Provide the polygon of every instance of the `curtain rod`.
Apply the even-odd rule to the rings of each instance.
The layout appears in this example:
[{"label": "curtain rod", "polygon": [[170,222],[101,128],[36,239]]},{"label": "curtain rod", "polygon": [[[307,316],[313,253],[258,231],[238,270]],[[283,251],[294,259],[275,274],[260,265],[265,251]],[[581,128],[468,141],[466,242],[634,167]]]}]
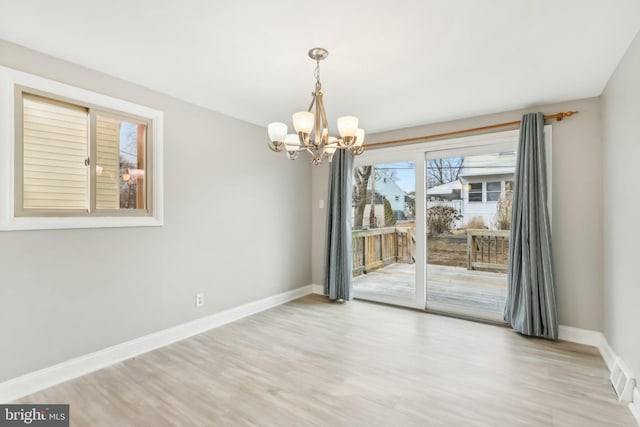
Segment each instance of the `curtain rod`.
[{"label": "curtain rod", "polygon": [[[507,122],[495,124],[479,127],[453,131],[437,134],[394,140],[387,141],[363,145],[367,148],[378,147],[403,143],[421,141],[440,138],[488,130],[505,127],[510,127],[517,126],[522,122],[519,120],[517,121]],[[559,121],[578,113],[578,111],[568,111],[544,116],[544,120],[555,120]]]}]

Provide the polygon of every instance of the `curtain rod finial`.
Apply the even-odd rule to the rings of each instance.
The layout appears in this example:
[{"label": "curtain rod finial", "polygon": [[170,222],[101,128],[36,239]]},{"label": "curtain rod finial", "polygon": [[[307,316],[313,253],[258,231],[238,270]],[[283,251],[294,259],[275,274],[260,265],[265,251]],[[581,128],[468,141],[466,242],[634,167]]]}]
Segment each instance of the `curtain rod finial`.
[{"label": "curtain rod finial", "polygon": [[557,119],[557,121],[561,121],[563,118],[572,116],[573,115],[578,113],[578,111],[566,111],[568,112],[564,112],[560,113]]}]

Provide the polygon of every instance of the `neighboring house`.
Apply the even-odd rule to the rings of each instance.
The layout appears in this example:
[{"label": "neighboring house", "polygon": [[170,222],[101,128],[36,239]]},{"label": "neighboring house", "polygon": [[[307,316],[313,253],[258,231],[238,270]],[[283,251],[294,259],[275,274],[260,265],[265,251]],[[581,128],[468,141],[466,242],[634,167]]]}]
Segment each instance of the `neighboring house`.
[{"label": "neighboring house", "polygon": [[491,154],[466,157],[464,161],[464,168],[460,175],[458,180],[445,184],[433,187],[427,190],[427,207],[442,205],[454,207],[463,215],[462,219],[454,223],[454,227],[461,227],[474,218],[481,218],[487,228],[494,228],[495,217],[500,196],[513,189],[513,184],[515,165],[515,152],[504,152]]},{"label": "neighboring house", "polygon": [[368,184],[367,195],[367,203],[365,206],[363,215],[364,219],[363,224],[368,224],[370,215],[371,205],[371,195],[372,187],[375,186],[375,190],[376,196],[374,201],[376,222],[376,227],[381,227],[385,226],[384,222],[385,218],[384,211],[384,197],[388,200],[392,209],[396,220],[404,220],[408,218],[408,213],[406,207],[405,200],[407,196],[404,190],[400,188],[388,173],[384,170],[376,170],[375,177],[375,183],[374,186],[371,178]]},{"label": "neighboring house", "polygon": [[460,175],[462,186],[461,197],[463,201],[463,212],[465,223],[476,217],[482,218],[486,227],[493,228],[499,199],[504,193],[513,189],[513,184],[516,156],[514,151],[466,157],[465,160],[464,169]]},{"label": "neighboring house", "polygon": [[[405,191],[401,189],[385,170],[376,170],[375,175],[375,192],[387,198],[389,201],[394,212],[400,212],[404,213],[405,209]],[[368,189],[371,191],[372,185],[372,181],[370,178]]]}]

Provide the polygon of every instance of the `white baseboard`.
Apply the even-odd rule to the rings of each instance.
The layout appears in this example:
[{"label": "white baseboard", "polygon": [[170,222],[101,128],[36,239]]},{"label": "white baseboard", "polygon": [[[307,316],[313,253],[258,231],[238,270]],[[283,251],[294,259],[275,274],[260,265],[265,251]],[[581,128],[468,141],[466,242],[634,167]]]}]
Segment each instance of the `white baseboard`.
[{"label": "white baseboard", "polygon": [[603,337],[602,333],[595,331],[582,329],[568,326],[560,325],[559,328],[559,339],[576,343],[593,346],[599,348]]},{"label": "white baseboard", "polygon": [[[614,373],[617,369],[623,369],[629,375],[629,371],[622,360],[617,356],[602,333],[595,331],[586,330],[567,326],[560,326],[559,331],[560,339],[564,340],[597,347],[610,373]],[[640,389],[638,384],[634,384],[634,379],[631,377],[628,387],[632,388],[632,393],[623,392],[619,399],[621,401],[632,400],[628,405],[630,411],[634,417],[638,426],[640,426]],[[623,391],[627,388],[623,386]],[[632,397],[628,397],[630,393]]]},{"label": "white baseboard", "polygon": [[612,349],[609,345],[603,334],[602,336],[601,343],[598,347],[601,354],[610,372],[614,370],[617,357]]},{"label": "white baseboard", "polygon": [[325,295],[324,290],[324,285],[312,284],[312,293],[314,294]]},{"label": "white baseboard", "polygon": [[7,403],[25,396],[139,355],[218,327],[312,293],[315,285],[307,285],[299,288],[249,303],[154,333],[76,358],[0,383],[0,403]]}]

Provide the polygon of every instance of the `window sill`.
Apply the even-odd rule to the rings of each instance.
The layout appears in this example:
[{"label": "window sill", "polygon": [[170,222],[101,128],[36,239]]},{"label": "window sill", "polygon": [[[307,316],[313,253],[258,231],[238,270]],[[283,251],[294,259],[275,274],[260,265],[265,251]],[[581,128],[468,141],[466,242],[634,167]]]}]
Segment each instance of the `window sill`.
[{"label": "window sill", "polygon": [[0,231],[38,230],[57,229],[74,229],[97,228],[136,227],[163,226],[163,220],[155,217],[65,217],[14,217],[7,221],[0,224]]}]

